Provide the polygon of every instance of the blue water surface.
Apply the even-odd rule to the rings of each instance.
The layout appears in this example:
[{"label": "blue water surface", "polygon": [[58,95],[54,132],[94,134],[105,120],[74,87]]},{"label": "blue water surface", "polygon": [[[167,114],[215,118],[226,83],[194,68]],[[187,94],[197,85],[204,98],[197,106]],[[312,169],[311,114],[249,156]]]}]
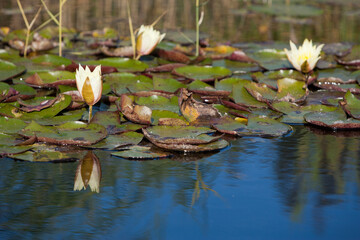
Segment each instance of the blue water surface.
[{"label": "blue water surface", "polygon": [[0,171],[0,239],[215,239],[360,239],[360,200],[359,195],[360,167],[360,132],[341,132],[337,133],[298,126],[290,136],[272,139],[260,138],[247,138],[229,139],[232,146],[217,153],[177,155],[173,158],[147,161],[132,161],[110,156],[110,152],[94,151],[100,161],[102,170],[100,193],[94,193],[89,190],[73,191],[75,173],[78,162],[62,163],[36,163],[16,161],[4,157]]}]

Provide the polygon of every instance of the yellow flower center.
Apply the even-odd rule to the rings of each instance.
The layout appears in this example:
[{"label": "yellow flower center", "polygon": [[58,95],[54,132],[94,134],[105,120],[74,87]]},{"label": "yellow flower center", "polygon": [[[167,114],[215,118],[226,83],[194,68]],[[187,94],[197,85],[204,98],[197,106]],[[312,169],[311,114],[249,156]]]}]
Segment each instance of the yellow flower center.
[{"label": "yellow flower center", "polygon": [[88,105],[93,105],[94,103],[94,94],[91,85],[89,77],[87,77],[84,83],[82,90],[82,95],[85,101]]}]

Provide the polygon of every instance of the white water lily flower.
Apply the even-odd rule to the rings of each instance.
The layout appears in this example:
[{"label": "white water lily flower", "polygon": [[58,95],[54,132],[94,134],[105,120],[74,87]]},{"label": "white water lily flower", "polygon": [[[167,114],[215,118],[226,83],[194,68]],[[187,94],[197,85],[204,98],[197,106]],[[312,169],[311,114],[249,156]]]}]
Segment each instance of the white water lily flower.
[{"label": "white water lily flower", "polygon": [[138,56],[141,56],[150,54],[154,49],[162,40],[164,38],[166,34],[160,34],[160,32],[156,30],[154,30],[152,26],[146,26],[142,25],[139,30],[137,37],[136,44],[136,49]]},{"label": "white water lily flower", "polygon": [[95,68],[93,72],[92,73],[88,66],[85,67],[85,70],[79,63],[79,67],[76,71],[76,76],[75,74],[77,88],[82,97],[89,106],[91,106],[95,104],[100,100],[102,92],[101,68],[101,66],[100,65]]},{"label": "white water lily flower", "polygon": [[304,73],[308,73],[313,70],[316,65],[316,64],[320,58],[320,54],[321,50],[324,45],[324,44],[318,45],[320,46],[313,45],[311,40],[305,39],[302,46],[301,46],[297,49],[296,45],[291,41],[290,40],[291,51],[287,50],[289,49],[284,49],[287,55],[288,59],[291,63],[295,69]]},{"label": "white water lily flower", "polygon": [[90,186],[91,191],[99,193],[101,176],[101,168],[99,160],[95,154],[90,151],[89,151],[84,158],[80,161],[76,171],[76,174],[74,184],[74,191],[85,189],[89,186]]}]

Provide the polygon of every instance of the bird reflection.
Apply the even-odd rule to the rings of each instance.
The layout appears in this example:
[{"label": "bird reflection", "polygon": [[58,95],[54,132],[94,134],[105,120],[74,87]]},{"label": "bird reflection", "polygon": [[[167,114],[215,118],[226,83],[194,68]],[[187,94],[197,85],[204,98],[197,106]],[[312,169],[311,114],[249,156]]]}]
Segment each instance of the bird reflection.
[{"label": "bird reflection", "polygon": [[74,184],[74,191],[85,189],[89,186],[90,186],[91,191],[99,193],[101,176],[101,167],[100,162],[98,158],[92,151],[88,151],[86,155],[85,155],[83,159],[81,159],[77,167]]}]

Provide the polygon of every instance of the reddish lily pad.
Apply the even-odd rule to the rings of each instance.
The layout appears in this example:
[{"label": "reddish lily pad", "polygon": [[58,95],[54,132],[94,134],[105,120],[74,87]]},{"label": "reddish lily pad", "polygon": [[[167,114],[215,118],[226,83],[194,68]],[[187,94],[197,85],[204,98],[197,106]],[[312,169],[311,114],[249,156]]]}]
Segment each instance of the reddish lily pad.
[{"label": "reddish lily pad", "polygon": [[50,107],[57,101],[61,98],[61,95],[56,96],[58,97],[38,97],[30,100],[24,101],[23,101],[19,99],[18,102],[22,107],[19,109],[25,112],[32,112],[36,111],[38,112],[42,110],[43,109]]},{"label": "reddish lily pad", "polygon": [[309,113],[304,115],[305,121],[311,124],[321,127],[329,128],[334,129],[359,129],[360,127],[360,120],[355,119],[351,118],[347,118],[345,113],[340,108],[339,110],[331,112],[317,112]]},{"label": "reddish lily pad", "polygon": [[221,79],[226,77],[232,74],[232,73],[229,69],[222,67],[201,66],[183,66],[185,67],[181,67],[174,69],[174,73],[180,76],[182,76],[192,80],[210,81],[214,81],[216,79]]},{"label": "reddish lily pad", "polygon": [[140,160],[149,159],[154,159],[171,157],[173,155],[170,153],[157,150],[153,150],[151,147],[137,146],[133,146],[124,151],[114,152],[110,154],[112,155],[123,158],[128,159],[136,159]]},{"label": "reddish lily pad", "polygon": [[18,100],[16,99],[22,99],[24,100],[29,99],[33,97],[37,94],[36,90],[29,86],[25,84],[17,84],[10,86],[18,93],[15,95],[11,96],[7,98],[6,99],[4,102],[13,102]]},{"label": "reddish lily pad", "polygon": [[346,93],[345,92],[349,91],[354,94],[360,94],[360,86],[354,81],[349,81],[345,82],[340,79],[336,78],[322,78],[324,79],[319,79],[313,84],[317,87],[323,89],[332,90]]},{"label": "reddish lily pad", "polygon": [[31,137],[35,135],[40,142],[44,142],[53,144],[66,145],[76,145],[85,146],[92,145],[104,139],[107,135],[106,129],[102,126],[97,124],[86,124],[82,122],[74,121],[76,122],[68,122],[64,124],[55,127],[47,126],[42,126],[37,123],[33,121],[25,128],[18,133],[21,135],[27,137]]}]

